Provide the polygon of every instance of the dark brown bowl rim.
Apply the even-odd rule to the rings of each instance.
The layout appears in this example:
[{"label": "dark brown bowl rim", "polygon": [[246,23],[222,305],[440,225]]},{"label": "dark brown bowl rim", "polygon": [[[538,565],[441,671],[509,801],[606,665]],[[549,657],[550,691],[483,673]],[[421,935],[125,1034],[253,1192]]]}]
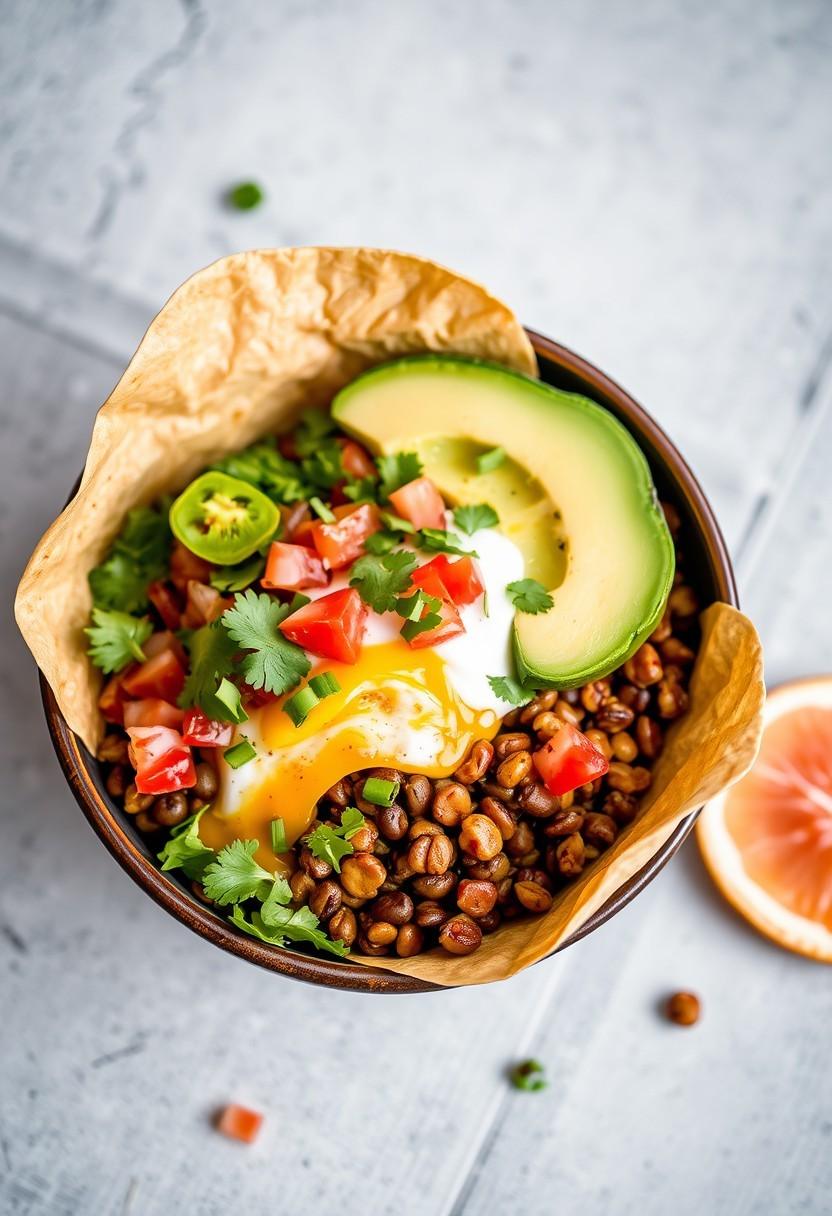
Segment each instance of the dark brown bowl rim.
[{"label": "dark brown bowl rim", "polygon": [[[225,920],[211,912],[153,864],[124,833],[115,811],[99,793],[89,775],[89,765],[96,763],[66,724],[48,682],[40,675],[41,694],[51,739],[72,793],[98,837],[120,865],[147,894],[192,931],[226,951],[262,967],[304,981],[345,990],[393,994],[443,990],[441,986],[369,966],[298,954],[262,943],[238,933]],[[529,335],[538,357],[587,384],[589,393],[612,405],[663,459],[691,521],[703,539],[720,599],[738,606],[737,591],[728,551],[712,510],[696,478],[665,432],[625,390],[584,358],[552,340],[529,329]],[[642,869],[609,898],[555,953],[573,944],[611,918],[647,886],[679,848],[691,830],[698,811],[685,818]]]}]

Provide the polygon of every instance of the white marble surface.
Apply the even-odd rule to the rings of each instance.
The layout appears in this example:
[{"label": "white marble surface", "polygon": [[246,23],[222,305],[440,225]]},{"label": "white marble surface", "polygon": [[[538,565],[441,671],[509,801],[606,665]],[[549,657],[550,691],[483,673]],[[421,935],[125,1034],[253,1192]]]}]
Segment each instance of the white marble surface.
[{"label": "white marble surface", "polygon": [[[743,599],[762,629],[772,679],[832,668],[829,463],[832,458],[832,83],[832,9],[823,1],[732,0],[696,8],[679,2],[393,4],[81,0],[46,5],[0,0],[0,558],[8,597],[35,539],[63,500],[86,445],[93,416],[160,302],[187,273],[227,251],[261,244],[365,242],[422,251],[486,281],[530,323],[586,353],[640,397],[688,454],[717,510],[737,561]],[[771,947],[737,919],[712,891],[692,844],[629,909],[578,947],[500,987],[402,999],[348,996],[302,987],[250,968],[192,937],[132,886],[83,823],[48,749],[31,665],[6,612],[2,652],[4,793],[0,826],[0,1211],[40,1216],[315,1212],[456,1216],[517,1212],[586,1214],[828,1212],[832,1185],[829,971]],[[207,1116],[224,1100],[248,1101],[268,1112],[261,1143],[244,1151],[213,1134]],[[706,1017],[689,1033],[663,1023],[655,1002],[680,984],[702,992]],[[545,1060],[552,1084],[543,1095],[516,1095],[505,1086],[505,1065],[529,1053]],[[219,202],[228,182],[254,176],[269,195],[261,211],[236,216]]]}]

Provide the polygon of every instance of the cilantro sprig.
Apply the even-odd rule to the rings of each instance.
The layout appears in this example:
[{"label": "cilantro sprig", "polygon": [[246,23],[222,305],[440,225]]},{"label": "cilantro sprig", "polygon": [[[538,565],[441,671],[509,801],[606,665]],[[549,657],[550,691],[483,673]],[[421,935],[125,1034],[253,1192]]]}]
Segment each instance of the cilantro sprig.
[{"label": "cilantro sprig", "polygon": [[546,589],[539,581],[529,578],[525,578],[508,584],[506,588],[507,594],[518,611],[532,614],[536,614],[547,611],[553,606],[553,598]]},{"label": "cilantro sprig", "polygon": [[306,844],[315,857],[327,861],[340,874],[340,861],[355,851],[350,840],[365,824],[364,816],[355,808],[346,808],[342,813],[340,825],[319,823],[306,840]]},{"label": "cilantro sprig", "polygon": [[458,528],[469,536],[482,529],[494,527],[499,524],[499,517],[496,511],[488,504],[471,504],[458,507],[454,510],[454,521]]},{"label": "cilantro sprig", "polygon": [[417,540],[421,547],[430,552],[437,552],[460,556],[479,557],[476,551],[463,548],[457,543],[457,539],[451,532],[441,529],[423,528],[418,535]]},{"label": "cilantro sprig", "polygon": [[417,560],[414,554],[405,550],[401,550],[382,555],[368,554],[358,559],[353,565],[350,572],[350,585],[357,588],[362,599],[377,612],[382,613],[394,610],[397,598],[411,585],[411,575],[417,564]]},{"label": "cilantro sprig", "polygon": [[514,706],[519,707],[527,704],[532,700],[534,693],[512,678],[507,676],[487,676],[488,682],[495,695],[500,699]]},{"label": "cilantro sprig", "polygon": [[311,663],[304,651],[280,633],[278,626],[289,613],[289,606],[281,604],[264,593],[258,594],[251,589],[235,595],[233,606],[225,611],[220,619],[228,635],[245,652],[238,666],[244,680],[252,687],[280,695],[293,689],[309,671]]},{"label": "cilantro sprig", "polygon": [[140,613],[148,604],[147,588],[150,583],[164,577],[167,571],[171,534],[167,516],[167,503],[163,502],[159,509],[143,506],[128,512],[121,532],[111,547],[105,560],[90,572],[88,577],[94,603],[98,607],[130,613]]},{"label": "cilantro sprig", "polygon": [[225,722],[238,722],[242,720],[234,708],[228,705],[227,700],[216,695],[225,678],[233,672],[237,645],[227,632],[219,620],[193,632],[189,640],[190,656],[190,671],[178,702],[182,709],[197,705],[210,717]]},{"label": "cilantro sprig", "polygon": [[132,661],[144,662],[146,657],[141,647],[149,639],[153,628],[147,616],[139,618],[117,610],[108,610],[96,607],[92,611],[92,625],[84,629],[91,643],[88,653],[94,664],[106,674],[120,671]]},{"label": "cilantro sprig", "polygon": [[162,870],[182,869],[189,879],[200,881],[207,866],[215,856],[214,851],[204,844],[199,835],[199,823],[208,807],[206,806],[174,828],[162,851],[158,855]]},{"label": "cilantro sprig", "polygon": [[379,456],[376,461],[381,479],[381,484],[379,490],[381,498],[386,499],[396,490],[418,478],[422,475],[423,467],[419,456],[413,452],[401,452],[399,453]]},{"label": "cilantro sprig", "polygon": [[205,869],[202,880],[206,895],[219,905],[226,905],[257,897],[263,900],[267,897],[275,876],[258,864],[253,857],[260,843],[256,840],[242,840],[238,839],[223,848]]}]

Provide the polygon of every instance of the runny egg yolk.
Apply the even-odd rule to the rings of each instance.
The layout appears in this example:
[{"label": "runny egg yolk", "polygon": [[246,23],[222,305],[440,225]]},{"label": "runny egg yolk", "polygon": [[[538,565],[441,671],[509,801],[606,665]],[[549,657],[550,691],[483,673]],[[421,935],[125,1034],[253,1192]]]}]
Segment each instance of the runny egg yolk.
[{"label": "runny egg yolk", "polygon": [[492,737],[500,720],[494,710],[474,710],[464,703],[451,685],[442,655],[431,648],[413,650],[402,640],[366,647],[356,665],[321,661],[316,670],[333,672],[341,688],[315,706],[298,729],[277,701],[254,712],[238,734],[249,738],[257,750],[256,757],[236,771],[220,763],[220,790],[216,802],[200,821],[200,836],[215,851],[237,839],[258,839],[257,859],[265,868],[289,868],[271,851],[271,820],[282,818],[289,846],[300,837],[315,817],[315,802],[343,777],[359,769],[381,766],[440,778],[453,774],[475,739]]}]

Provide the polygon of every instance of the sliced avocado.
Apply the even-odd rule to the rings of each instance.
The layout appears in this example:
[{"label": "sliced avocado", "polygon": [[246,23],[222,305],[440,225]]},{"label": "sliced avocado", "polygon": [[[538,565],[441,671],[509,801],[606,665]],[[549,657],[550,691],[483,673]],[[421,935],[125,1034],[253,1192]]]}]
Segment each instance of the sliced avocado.
[{"label": "sliced avocado", "polygon": [[[519,546],[526,560],[526,575],[544,583],[553,595],[553,608],[542,614],[517,613],[514,626],[514,645],[519,677],[534,683],[567,689],[607,674],[624,662],[653,630],[661,616],[674,574],[674,549],[644,455],[627,430],[609,412],[587,398],[564,392],[494,364],[455,357],[409,357],[368,371],[340,392],[333,403],[333,415],[342,427],[376,453],[417,450],[428,474],[451,503],[489,502],[500,515],[500,527]],[[498,447],[506,449],[506,460],[490,473],[478,473],[476,455]]]}]

